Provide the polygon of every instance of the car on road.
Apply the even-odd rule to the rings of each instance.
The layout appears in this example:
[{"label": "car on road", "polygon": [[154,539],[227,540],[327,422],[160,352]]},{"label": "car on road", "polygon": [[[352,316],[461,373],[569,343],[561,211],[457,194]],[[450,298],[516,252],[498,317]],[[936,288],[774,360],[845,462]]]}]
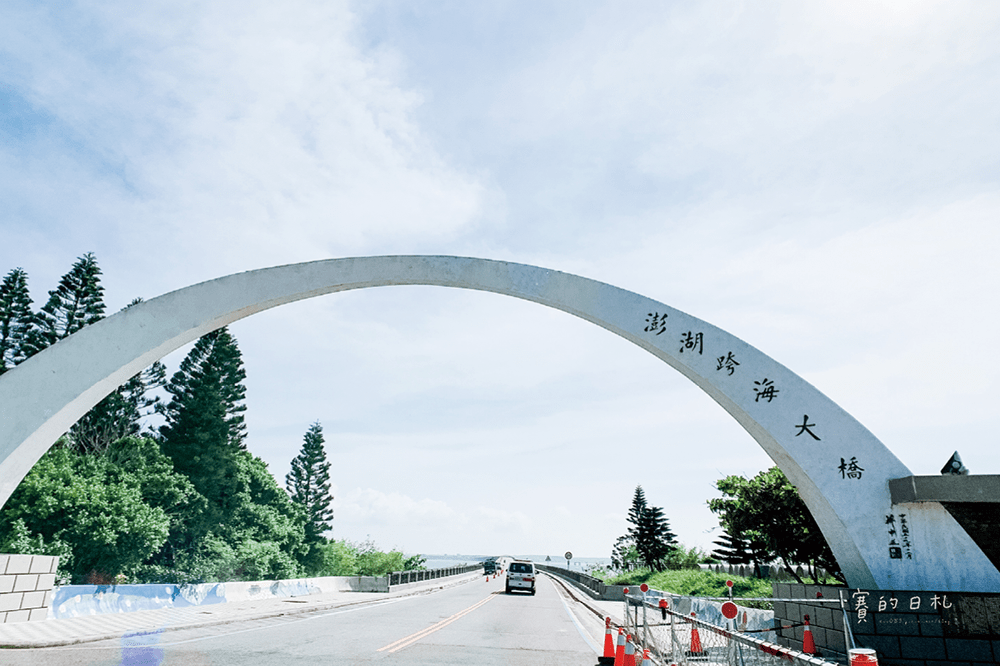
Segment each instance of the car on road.
[{"label": "car on road", "polygon": [[505,593],[509,594],[514,590],[528,590],[533,596],[535,593],[536,571],[534,565],[531,561],[523,560],[514,560],[507,566],[506,585]]}]

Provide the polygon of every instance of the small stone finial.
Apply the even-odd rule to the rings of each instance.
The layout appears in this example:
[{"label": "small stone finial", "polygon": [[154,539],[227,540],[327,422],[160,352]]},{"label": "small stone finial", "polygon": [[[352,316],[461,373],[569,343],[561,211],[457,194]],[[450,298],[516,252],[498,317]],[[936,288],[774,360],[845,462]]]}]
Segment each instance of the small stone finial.
[{"label": "small stone finial", "polygon": [[941,471],[941,475],[968,475],[969,471],[962,463],[959,453],[956,450]]}]

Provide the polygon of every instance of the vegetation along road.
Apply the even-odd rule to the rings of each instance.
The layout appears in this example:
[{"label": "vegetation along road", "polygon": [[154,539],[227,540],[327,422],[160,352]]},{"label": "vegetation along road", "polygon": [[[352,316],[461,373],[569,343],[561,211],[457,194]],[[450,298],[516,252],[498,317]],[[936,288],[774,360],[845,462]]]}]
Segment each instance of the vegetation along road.
[{"label": "vegetation along road", "polygon": [[169,632],[61,648],[3,651],[0,661],[11,666],[183,665],[190,666],[258,665],[263,666],[333,663],[375,663],[417,665],[466,664],[591,666],[597,662],[597,632],[604,634],[594,615],[568,598],[548,577],[540,577],[535,597],[525,593],[504,594],[502,576],[487,582],[480,578],[435,592],[388,600],[372,594],[372,603],[300,615]]}]

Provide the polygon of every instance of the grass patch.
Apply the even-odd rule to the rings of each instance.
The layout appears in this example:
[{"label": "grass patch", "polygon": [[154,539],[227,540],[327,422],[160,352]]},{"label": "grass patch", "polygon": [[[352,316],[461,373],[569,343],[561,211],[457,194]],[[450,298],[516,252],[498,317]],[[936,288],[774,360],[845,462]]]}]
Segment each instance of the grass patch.
[{"label": "grass patch", "polygon": [[[605,583],[612,585],[638,585],[645,582],[650,588],[683,596],[714,597],[728,596],[726,580],[734,581],[733,596],[740,598],[768,598],[772,596],[771,580],[745,577],[695,569],[671,570],[656,572],[644,568],[634,570],[606,578]],[[752,602],[744,605],[749,607],[770,608],[770,602]]]}]

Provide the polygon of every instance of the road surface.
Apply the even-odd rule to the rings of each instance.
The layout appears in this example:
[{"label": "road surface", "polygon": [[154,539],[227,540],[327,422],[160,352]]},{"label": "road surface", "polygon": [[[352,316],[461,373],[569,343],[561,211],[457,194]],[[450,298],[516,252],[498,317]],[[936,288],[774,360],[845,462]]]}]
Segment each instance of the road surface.
[{"label": "road surface", "polygon": [[568,598],[548,577],[540,576],[535,597],[524,593],[504,594],[502,576],[488,582],[483,579],[427,593],[393,599],[380,599],[374,593],[370,603],[311,613],[193,629],[162,632],[66,647],[0,651],[0,663],[12,666],[293,666],[299,664],[351,664],[374,663],[404,666],[462,664],[509,666],[533,665],[592,666],[598,662],[595,647],[603,644],[603,624],[591,613]]}]

